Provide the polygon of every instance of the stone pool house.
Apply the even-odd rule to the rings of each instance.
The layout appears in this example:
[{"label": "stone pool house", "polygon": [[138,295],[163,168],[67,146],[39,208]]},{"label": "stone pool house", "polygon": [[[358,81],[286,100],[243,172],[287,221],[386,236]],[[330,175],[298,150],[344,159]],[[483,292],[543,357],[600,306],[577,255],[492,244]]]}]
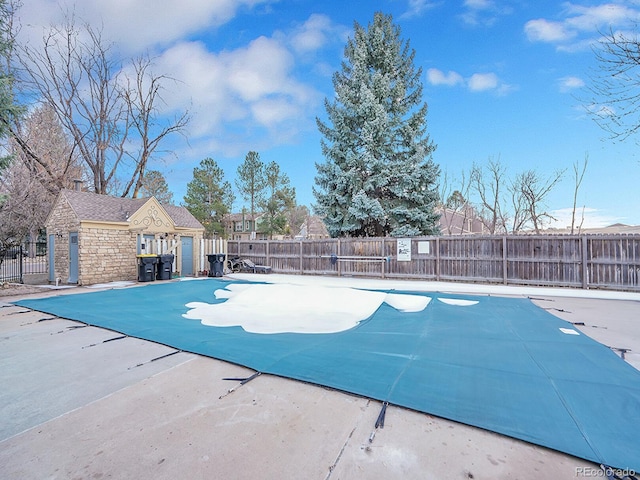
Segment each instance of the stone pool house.
[{"label": "stone pool house", "polygon": [[197,262],[201,254],[199,250],[205,229],[199,221],[184,207],[160,204],[155,197],[140,199],[115,197],[74,190],[62,190],[57,197],[45,223],[48,245],[49,282],[84,285],[138,279],[138,254],[174,254],[173,271],[182,276],[194,275],[198,271]]}]

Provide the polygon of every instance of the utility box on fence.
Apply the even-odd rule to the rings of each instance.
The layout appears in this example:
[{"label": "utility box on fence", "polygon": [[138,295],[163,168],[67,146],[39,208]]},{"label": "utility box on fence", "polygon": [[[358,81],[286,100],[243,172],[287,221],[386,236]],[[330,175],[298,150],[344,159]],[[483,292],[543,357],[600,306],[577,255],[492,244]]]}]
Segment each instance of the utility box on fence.
[{"label": "utility box on fence", "polygon": [[174,254],[162,254],[158,256],[157,270],[156,277],[157,280],[170,280],[172,272],[172,266],[174,258]]},{"label": "utility box on fence", "polygon": [[156,268],[155,266],[158,261],[158,257],[155,255],[147,254],[137,255],[138,261],[138,282],[146,282],[155,280],[156,272]]},{"label": "utility box on fence", "polygon": [[210,265],[208,276],[211,277],[222,277],[224,274],[224,266],[226,255],[218,253],[220,254],[211,254],[207,255],[208,260]]}]

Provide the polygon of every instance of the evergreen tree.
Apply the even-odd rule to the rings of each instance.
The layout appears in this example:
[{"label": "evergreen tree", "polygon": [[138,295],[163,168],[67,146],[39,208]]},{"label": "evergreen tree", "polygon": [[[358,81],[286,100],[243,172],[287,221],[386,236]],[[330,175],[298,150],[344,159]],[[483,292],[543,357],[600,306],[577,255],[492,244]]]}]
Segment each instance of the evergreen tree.
[{"label": "evergreen tree", "polygon": [[[13,46],[13,18],[15,5],[4,0],[0,0],[0,141],[4,141],[11,135],[20,116],[24,112],[24,108],[15,102],[14,93],[14,78],[11,66],[11,58]],[[0,172],[8,166],[12,158],[11,155],[0,155]],[[2,198],[0,198],[0,203],[2,203]]]},{"label": "evergreen tree", "polygon": [[438,216],[435,212],[437,199],[436,183],[440,170],[430,157],[435,148],[426,131],[427,104],[422,102],[421,69],[414,69],[413,62],[415,52],[400,37],[400,28],[394,25],[390,15],[376,13],[372,24],[365,29],[356,22],[354,37],[347,42],[342,69],[334,74],[335,100],[325,102],[329,123],[316,119],[323,138],[321,142],[325,163],[316,164],[317,172],[314,194],[317,201],[316,212],[323,217],[328,230],[332,236],[409,236],[439,233]]},{"label": "evergreen tree", "polygon": [[254,151],[250,151],[247,155],[243,163],[238,167],[237,171],[236,186],[245,200],[249,202],[250,207],[251,221],[255,220],[255,206],[262,202],[264,190],[266,185],[265,172],[265,166],[258,153]]},{"label": "evergreen tree", "polygon": [[168,185],[164,176],[160,171],[154,170],[147,170],[144,175],[140,191],[143,198],[154,196],[162,205],[174,205],[173,194],[169,189]]},{"label": "evergreen tree", "polygon": [[287,212],[295,206],[295,189],[290,186],[290,181],[287,175],[281,172],[278,163],[272,162],[265,167],[265,176],[267,192],[267,196],[260,204],[264,214],[260,221],[260,231],[267,234],[271,237],[275,234],[281,234],[285,233],[287,226]]},{"label": "evergreen tree", "polygon": [[212,158],[202,160],[199,167],[193,169],[193,180],[187,184],[187,192],[184,198],[184,206],[205,226],[206,232],[211,238],[216,235],[224,236],[223,217],[230,212],[235,199],[233,193],[231,185],[228,181],[224,181],[224,172]]}]

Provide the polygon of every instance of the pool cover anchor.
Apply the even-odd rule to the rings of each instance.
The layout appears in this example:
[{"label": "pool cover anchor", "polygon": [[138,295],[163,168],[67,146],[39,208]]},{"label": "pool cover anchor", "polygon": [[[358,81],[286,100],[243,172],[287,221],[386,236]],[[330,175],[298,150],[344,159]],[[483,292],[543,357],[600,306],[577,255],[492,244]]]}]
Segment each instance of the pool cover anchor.
[{"label": "pool cover anchor", "polygon": [[[134,368],[140,367],[152,362],[169,357],[182,352],[182,350],[175,350],[175,351],[153,358],[152,359],[142,363],[140,363],[132,367],[129,367],[128,370],[132,370]],[[107,340],[107,341],[120,339],[119,338],[115,338],[113,339]]]},{"label": "pool cover anchor", "polygon": [[389,404],[388,400],[382,403],[382,407],[375,424],[375,428],[370,435],[368,441],[370,445],[373,441],[377,432],[379,428],[384,428],[384,424],[386,413],[386,409]]},{"label": "pool cover anchor", "polygon": [[82,349],[98,346],[98,345],[114,341],[123,339],[128,337],[125,335],[120,335],[122,336],[118,336],[106,339],[101,342],[90,344],[82,347]]},{"label": "pool cover anchor", "polygon": [[227,392],[219,397],[220,400],[232,393],[240,387],[262,374],[262,372],[257,372],[246,378],[239,378],[231,377],[223,378],[223,380],[233,381],[237,381],[241,382],[238,385],[227,390]]},{"label": "pool cover anchor", "polygon": [[628,352],[632,350],[628,348],[624,348],[609,346],[609,348],[615,352],[618,352],[622,360],[626,360],[625,355]]}]

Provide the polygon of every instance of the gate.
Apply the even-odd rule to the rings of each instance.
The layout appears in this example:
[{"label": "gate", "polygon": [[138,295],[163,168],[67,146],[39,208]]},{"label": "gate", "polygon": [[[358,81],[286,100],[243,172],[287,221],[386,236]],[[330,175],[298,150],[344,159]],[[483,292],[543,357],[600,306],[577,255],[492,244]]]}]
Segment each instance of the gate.
[{"label": "gate", "polygon": [[17,283],[23,283],[23,260],[24,254],[22,246],[8,247],[5,251],[0,252],[0,282]]},{"label": "gate", "polygon": [[0,282],[17,283],[24,283],[25,276],[32,275],[45,274],[48,272],[47,257],[47,241],[40,242],[30,242],[23,245],[9,247],[4,251],[0,251]]}]

